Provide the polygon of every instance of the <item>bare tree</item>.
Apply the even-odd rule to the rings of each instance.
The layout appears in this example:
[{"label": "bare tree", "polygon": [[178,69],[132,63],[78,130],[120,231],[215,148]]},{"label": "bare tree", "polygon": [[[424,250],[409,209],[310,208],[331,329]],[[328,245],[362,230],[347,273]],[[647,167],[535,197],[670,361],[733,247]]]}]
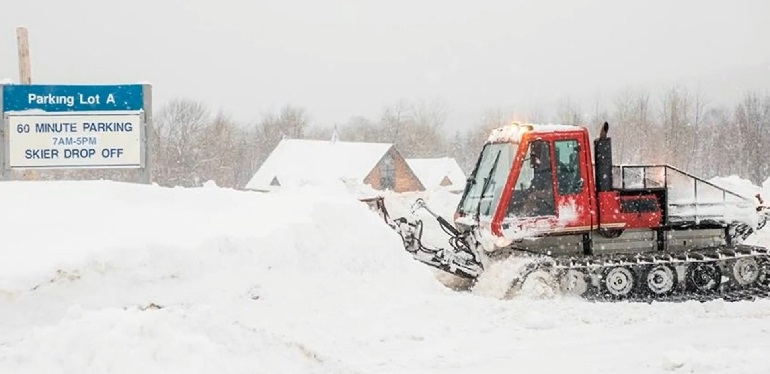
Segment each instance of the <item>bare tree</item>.
[{"label": "bare tree", "polygon": [[630,135],[630,129],[633,125],[631,122],[633,102],[633,93],[629,90],[623,90],[616,95],[614,99],[614,110],[611,122],[614,123],[613,130],[613,145],[614,161],[621,163],[631,162],[629,149],[633,140]]},{"label": "bare tree", "polygon": [[594,132],[598,132],[598,129],[602,123],[609,120],[610,118],[608,111],[602,104],[598,97],[593,100],[594,101],[591,107],[591,112],[588,121],[588,128],[593,137],[599,134],[594,134]]},{"label": "bare tree", "polygon": [[656,163],[661,161],[657,156],[661,153],[659,145],[661,142],[662,134],[659,126],[655,124],[649,93],[643,89],[637,89],[633,95],[627,137],[631,140],[628,142],[629,148],[629,162],[640,163],[649,160]]},{"label": "bare tree", "polygon": [[370,142],[386,142],[391,141],[385,133],[386,131],[384,127],[364,116],[356,116],[349,119],[347,123],[346,123],[338,129],[341,139],[347,141]]},{"label": "bare tree", "polygon": [[154,173],[154,178],[160,185],[179,186],[198,186],[211,179],[221,186],[238,188],[243,186],[255,170],[257,136],[255,129],[242,128],[228,115],[221,111],[212,116],[204,105],[198,101],[186,99],[175,99],[160,109],[155,116]]},{"label": "bare tree", "polygon": [[255,153],[258,165],[262,164],[273,150],[283,138],[292,138],[299,139],[304,138],[304,134],[309,125],[310,120],[305,108],[288,105],[281,109],[278,114],[273,113],[269,113],[264,116],[262,120],[258,123],[253,141],[253,145],[256,149]]},{"label": "bare tree", "polygon": [[260,158],[261,155],[258,141],[259,139],[258,128],[255,124],[251,126],[235,126],[234,130],[234,144],[233,149],[236,154],[234,159],[238,160],[233,169],[235,176],[235,188],[243,188],[248,183],[263,161]]},{"label": "bare tree", "polygon": [[305,129],[304,134],[304,139],[325,140],[331,140],[333,132],[337,129],[338,131],[338,126],[334,125],[336,126],[331,127],[323,126],[309,126]]},{"label": "bare tree", "polygon": [[699,129],[700,135],[698,139],[702,155],[699,159],[701,164],[700,169],[703,177],[709,178],[714,176],[735,174],[746,175],[746,170],[742,161],[741,136],[738,131],[729,131],[733,126],[732,112],[725,108],[710,108],[704,112],[703,118],[700,122]]},{"label": "bare tree", "polygon": [[239,187],[237,167],[242,160],[238,158],[239,152],[237,139],[239,135],[235,123],[229,115],[219,112],[203,130],[199,137],[202,149],[201,157],[198,161],[197,173],[193,180],[196,185],[209,180],[214,180],[218,185],[228,187]]},{"label": "bare tree", "polygon": [[304,132],[307,128],[309,123],[309,116],[304,108],[287,105],[281,109],[278,114],[272,113],[265,115],[259,126],[265,141],[270,144],[276,143],[283,138],[293,138],[300,139],[304,137]]},{"label": "bare tree", "polygon": [[383,129],[383,137],[382,141],[396,144],[397,146],[401,146],[404,138],[408,137],[408,125],[412,118],[410,111],[410,103],[403,99],[395,103],[386,107],[381,116],[380,123]]},{"label": "bare tree", "polygon": [[414,123],[427,127],[433,130],[439,130],[444,126],[449,114],[449,110],[447,106],[444,102],[437,100],[429,101],[421,100],[414,103],[410,106],[411,109],[412,119]]},{"label": "bare tree", "polygon": [[405,100],[401,100],[396,103],[384,109],[380,124],[383,137],[382,141],[394,143],[398,149],[402,151],[406,157],[431,157],[443,154],[445,147],[444,137],[442,132],[442,128],[449,112],[441,102],[429,102],[422,101],[415,103]]},{"label": "bare tree", "polygon": [[468,174],[472,171],[484,144],[492,131],[496,128],[511,124],[510,118],[514,116],[503,109],[498,107],[486,109],[478,124],[465,132],[463,139],[456,139],[455,141],[462,144],[460,147],[462,151],[457,154],[453,154],[461,168]]},{"label": "bare tree", "polygon": [[155,178],[164,184],[186,186],[195,184],[198,163],[203,156],[200,141],[201,134],[210,121],[210,114],[201,102],[189,99],[174,99],[159,110],[155,116],[154,120],[156,135],[154,171]]},{"label": "bare tree", "polygon": [[704,161],[710,154],[706,145],[707,139],[712,135],[704,131],[703,126],[704,119],[706,112],[707,106],[709,102],[701,91],[694,93],[692,100],[691,123],[691,138],[692,152],[689,154],[690,158],[689,163],[692,167],[691,171],[701,175],[708,173],[708,166]]},{"label": "bare tree", "polygon": [[759,94],[751,92],[746,94],[744,98],[737,106],[735,112],[735,118],[742,140],[740,144],[748,165],[748,176],[750,180],[756,184],[762,184],[770,171],[770,167],[766,161],[770,153],[767,148],[770,143],[770,137],[767,133],[770,128],[770,96],[761,97]]},{"label": "bare tree", "polygon": [[690,96],[685,89],[675,87],[668,90],[664,96],[661,109],[661,121],[664,132],[664,137],[663,141],[666,160],[671,163],[680,168],[689,169],[693,147],[692,140],[692,124],[690,119],[691,107],[691,100]]},{"label": "bare tree", "polygon": [[569,125],[584,125],[584,120],[580,105],[571,99],[564,96],[557,104],[557,121],[562,124]]},{"label": "bare tree", "polygon": [[428,102],[420,101],[412,105],[412,120],[409,126],[409,135],[406,139],[408,147],[410,151],[410,157],[438,157],[444,155],[447,145],[443,130],[449,111],[445,104],[439,101]]}]

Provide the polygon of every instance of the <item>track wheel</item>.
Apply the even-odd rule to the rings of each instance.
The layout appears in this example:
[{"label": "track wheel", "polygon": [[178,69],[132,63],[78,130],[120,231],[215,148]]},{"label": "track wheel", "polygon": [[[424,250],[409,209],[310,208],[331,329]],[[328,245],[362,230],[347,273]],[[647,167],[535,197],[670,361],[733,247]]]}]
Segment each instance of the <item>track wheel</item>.
[{"label": "track wheel", "polygon": [[586,274],[578,270],[569,270],[561,277],[560,282],[561,289],[563,293],[568,295],[575,296],[581,296],[587,291],[588,287],[587,277]]},{"label": "track wheel", "polygon": [[755,282],[759,279],[761,271],[760,267],[756,259],[749,257],[744,257],[736,260],[731,267],[733,277],[737,283],[743,286],[749,285]]},{"label": "track wheel", "polygon": [[548,299],[553,298],[558,290],[558,284],[552,274],[544,270],[537,270],[529,274],[528,274],[522,283],[517,295],[535,299]]},{"label": "track wheel", "polygon": [[692,291],[703,293],[716,291],[721,283],[721,272],[718,266],[714,263],[692,263],[687,270],[687,274],[688,288]]},{"label": "track wheel", "polygon": [[651,267],[647,270],[641,280],[646,283],[645,284],[647,290],[654,295],[665,295],[671,292],[674,288],[676,284],[676,272],[671,266],[665,265],[659,265]]},{"label": "track wheel", "polygon": [[622,266],[609,268],[605,273],[603,283],[607,291],[615,298],[624,298],[630,295],[635,286],[635,279],[632,271],[628,267]]}]

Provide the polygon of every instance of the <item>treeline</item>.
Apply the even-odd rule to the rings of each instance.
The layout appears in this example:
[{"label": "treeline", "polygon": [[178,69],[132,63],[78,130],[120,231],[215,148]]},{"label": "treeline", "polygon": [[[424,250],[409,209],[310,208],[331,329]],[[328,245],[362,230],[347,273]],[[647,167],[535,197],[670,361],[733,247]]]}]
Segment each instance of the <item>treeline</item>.
[{"label": "treeline", "polygon": [[[770,165],[767,160],[770,155],[770,95],[764,93],[746,92],[741,100],[731,106],[712,105],[704,95],[673,87],[656,98],[642,91],[627,91],[617,95],[610,108],[597,111],[590,118],[590,123],[599,123],[601,118],[609,118],[614,125],[613,136],[614,163],[666,163],[706,178],[736,174],[760,185],[770,174]],[[577,123],[568,115],[560,119],[567,123]],[[576,115],[574,119],[586,119]],[[575,113],[567,109],[566,114]]]},{"label": "treeline", "polygon": [[[224,113],[211,111],[200,101],[180,98],[165,104],[154,113],[153,178],[157,184],[167,186],[199,186],[211,179],[223,187],[242,188],[282,138],[330,139],[333,131],[337,131],[340,140],[394,143],[406,158],[454,156],[466,172],[470,171],[490,130],[514,120],[514,116],[504,110],[490,110],[476,123],[469,123],[464,130],[451,131],[445,127],[451,109],[437,102],[401,101],[384,107],[378,118],[354,117],[336,126],[313,124],[311,115],[302,107],[289,105],[277,112],[265,115],[259,122],[248,124],[239,123]],[[736,174],[760,185],[770,174],[770,94],[747,92],[740,101],[730,106],[713,105],[702,95],[678,88],[673,88],[660,95],[654,96],[642,90],[627,90],[619,93],[608,103],[583,104],[567,99],[560,100],[552,116],[529,116],[528,121],[585,125],[594,133],[605,120],[611,123],[615,163],[667,163],[704,177]],[[95,179],[132,180],[136,175],[128,171],[93,170],[89,171],[45,171],[36,175],[35,179]]]}]

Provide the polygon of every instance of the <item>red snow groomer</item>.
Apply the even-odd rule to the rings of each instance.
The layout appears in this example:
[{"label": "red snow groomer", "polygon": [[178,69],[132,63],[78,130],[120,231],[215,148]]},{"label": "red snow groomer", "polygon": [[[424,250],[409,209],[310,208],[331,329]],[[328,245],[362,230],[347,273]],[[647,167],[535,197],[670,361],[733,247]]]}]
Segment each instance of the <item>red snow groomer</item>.
[{"label": "red snow groomer", "polygon": [[464,278],[476,279],[495,262],[517,257],[525,263],[510,284],[511,296],[526,280],[533,279],[558,288],[562,292],[594,300],[708,300],[719,298],[732,301],[770,296],[770,254],[766,248],[743,244],[743,240],[766,224],[765,206],[669,165],[613,165],[611,140],[605,121],[598,138],[591,142],[586,128],[577,126],[514,124],[493,130],[484,145],[457,207],[453,224],[428,209],[423,200],[417,200],[412,209],[425,209],[438,220],[439,225],[451,236],[447,248],[429,248],[421,242],[423,221],[412,217],[390,218],[381,197],[368,201],[402,237],[406,250],[421,262]]}]

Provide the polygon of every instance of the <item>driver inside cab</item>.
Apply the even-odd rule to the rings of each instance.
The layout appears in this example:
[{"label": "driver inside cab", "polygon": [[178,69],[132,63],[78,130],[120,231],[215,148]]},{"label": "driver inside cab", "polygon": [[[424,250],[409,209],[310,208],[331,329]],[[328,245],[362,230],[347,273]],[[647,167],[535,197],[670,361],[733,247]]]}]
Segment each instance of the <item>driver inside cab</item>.
[{"label": "driver inside cab", "polygon": [[553,186],[548,143],[543,141],[535,141],[531,143],[530,152],[528,159],[529,164],[528,166],[532,171],[532,178],[528,187],[522,191],[522,200],[521,215],[533,217],[531,216],[555,215],[553,199]]},{"label": "driver inside cab", "polygon": [[[533,193],[550,189],[552,183],[550,170],[549,159],[547,155],[548,149],[545,145],[548,144],[543,142],[537,142],[532,144],[531,151],[529,159],[530,165],[533,171],[533,177],[529,189]],[[541,154],[546,157],[541,158]]]}]

